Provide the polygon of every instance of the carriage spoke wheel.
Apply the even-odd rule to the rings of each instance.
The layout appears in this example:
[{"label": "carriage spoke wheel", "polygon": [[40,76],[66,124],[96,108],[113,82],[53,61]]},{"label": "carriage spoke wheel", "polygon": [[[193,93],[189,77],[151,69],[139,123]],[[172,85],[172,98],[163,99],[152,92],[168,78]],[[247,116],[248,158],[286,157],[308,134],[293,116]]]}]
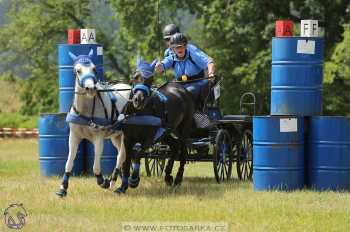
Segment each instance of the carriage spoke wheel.
[{"label": "carriage spoke wheel", "polygon": [[251,130],[248,129],[243,132],[240,145],[239,153],[237,157],[237,172],[239,179],[244,181],[253,179],[252,178],[253,170],[253,145],[252,141],[253,139]]},{"label": "carriage spoke wheel", "polygon": [[220,129],[217,134],[216,136],[214,149],[213,160],[213,165],[215,177],[217,182],[219,183],[225,180],[226,180],[230,179],[232,170],[232,163],[231,144],[231,140],[230,135],[227,130],[223,129]]},{"label": "carriage spoke wheel", "polygon": [[163,173],[165,165],[165,159],[163,158],[147,158],[146,156],[145,161],[145,167],[147,176],[154,176],[161,177]]}]

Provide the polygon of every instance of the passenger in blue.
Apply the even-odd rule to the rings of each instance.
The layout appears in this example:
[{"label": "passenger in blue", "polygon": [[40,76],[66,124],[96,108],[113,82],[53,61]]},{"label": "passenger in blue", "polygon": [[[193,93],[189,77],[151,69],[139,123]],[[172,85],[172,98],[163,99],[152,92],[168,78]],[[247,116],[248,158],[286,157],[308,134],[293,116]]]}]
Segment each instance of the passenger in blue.
[{"label": "passenger in blue", "polygon": [[165,26],[163,30],[163,38],[165,42],[167,48],[166,49],[164,52],[164,58],[174,53],[172,51],[170,48],[170,40],[171,36],[175,34],[176,33],[180,33],[179,27],[178,27],[174,24],[169,24]]},{"label": "passenger in blue", "polygon": [[[209,81],[214,81],[215,73],[215,66],[212,58],[211,58],[203,52],[196,50],[192,49],[186,45],[188,45],[187,37],[181,33],[176,33],[169,39],[170,47],[173,53],[166,57],[161,61],[157,63],[155,67],[158,72],[162,72],[169,69],[174,69],[175,75],[175,80],[184,85],[187,90],[192,93],[192,95],[197,103],[197,109],[202,111],[204,104],[209,93]],[[206,69],[208,74],[208,78],[207,79],[205,73]]]}]

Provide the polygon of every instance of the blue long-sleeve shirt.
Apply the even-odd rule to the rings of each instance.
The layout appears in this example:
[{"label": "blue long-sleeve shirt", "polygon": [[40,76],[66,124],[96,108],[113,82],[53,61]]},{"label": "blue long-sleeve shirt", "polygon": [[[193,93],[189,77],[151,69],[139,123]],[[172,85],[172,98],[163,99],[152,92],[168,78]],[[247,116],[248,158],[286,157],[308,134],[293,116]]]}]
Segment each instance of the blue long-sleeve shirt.
[{"label": "blue long-sleeve shirt", "polygon": [[191,76],[193,76],[199,74],[202,70],[206,70],[208,66],[208,64],[212,63],[213,61],[210,57],[200,50],[193,45],[189,44],[188,44],[186,48],[186,54],[184,59],[182,60],[178,59],[176,55],[171,50],[171,53],[160,62],[163,64],[164,71],[169,69],[174,68],[175,75],[175,79],[179,79],[182,75]]}]

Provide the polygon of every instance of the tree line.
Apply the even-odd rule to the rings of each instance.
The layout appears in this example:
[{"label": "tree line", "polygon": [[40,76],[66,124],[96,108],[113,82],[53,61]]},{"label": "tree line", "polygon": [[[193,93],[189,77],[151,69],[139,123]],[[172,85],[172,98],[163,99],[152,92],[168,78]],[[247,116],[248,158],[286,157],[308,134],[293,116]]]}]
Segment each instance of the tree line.
[{"label": "tree line", "polygon": [[[149,0],[144,1],[130,0],[77,0],[73,1],[67,0],[2,0],[0,4],[5,15],[1,17],[3,21],[0,30],[0,75],[9,77],[13,80],[19,80],[21,86],[19,94],[23,103],[21,114],[33,115],[43,112],[58,112],[58,85],[57,44],[66,42],[68,28],[95,28],[98,42],[104,46],[104,64],[106,79],[119,79],[127,81],[135,68],[136,56],[140,55],[149,60],[162,56],[165,46],[162,40],[162,28],[169,23],[174,23],[180,26],[181,30],[190,37],[191,41],[215,59],[218,73],[224,77],[221,108],[225,114],[238,113],[240,96],[249,90],[257,95],[257,114],[269,114],[271,69],[271,39],[274,35],[275,20],[289,19],[294,21],[294,34],[299,35],[299,24],[301,19],[317,19],[323,30],[322,35],[325,41],[323,100],[324,104],[324,113],[330,115],[350,115],[350,98],[348,92],[350,88],[350,5],[349,0],[294,0],[290,1],[280,0]],[[163,77],[159,76],[158,82],[164,81]]]}]

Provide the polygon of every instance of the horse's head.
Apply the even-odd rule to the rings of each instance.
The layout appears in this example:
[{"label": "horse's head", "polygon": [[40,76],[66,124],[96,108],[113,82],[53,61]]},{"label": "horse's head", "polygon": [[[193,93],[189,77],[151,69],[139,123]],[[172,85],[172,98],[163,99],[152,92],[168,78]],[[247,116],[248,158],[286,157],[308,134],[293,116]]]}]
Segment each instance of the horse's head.
[{"label": "horse's head", "polygon": [[150,97],[151,93],[150,87],[149,86],[142,83],[141,83],[134,85],[134,86],[132,90],[133,95],[132,100],[133,105],[135,109],[140,110],[144,108],[145,106],[147,96],[148,97]]},{"label": "horse's head", "polygon": [[155,60],[150,64],[147,62],[143,61],[139,58],[138,57],[137,64],[137,69],[135,73],[134,73],[132,77],[132,81],[134,86],[132,92],[133,93],[132,102],[135,109],[140,110],[144,108],[146,100],[146,98],[150,96],[151,92],[150,87],[152,85],[153,81],[153,76],[154,70],[157,60]]},{"label": "horse's head", "polygon": [[88,55],[82,55],[76,56],[72,53],[70,51],[69,56],[73,59],[74,63],[74,71],[76,79],[76,88],[84,89],[89,97],[94,97],[96,94],[96,86],[97,82],[96,71],[96,67],[94,63],[93,63],[91,59],[93,54],[93,50],[91,49]]}]

